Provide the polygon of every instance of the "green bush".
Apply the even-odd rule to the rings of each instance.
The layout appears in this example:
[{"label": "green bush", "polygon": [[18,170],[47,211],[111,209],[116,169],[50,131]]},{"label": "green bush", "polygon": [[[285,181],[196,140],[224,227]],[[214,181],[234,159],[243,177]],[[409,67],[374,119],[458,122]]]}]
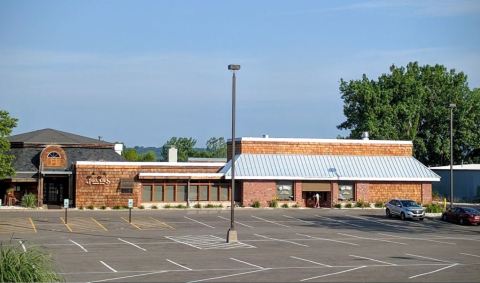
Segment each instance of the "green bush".
[{"label": "green bush", "polygon": [[258,201],[254,201],[251,206],[254,208],[260,208],[261,206],[260,202]]},{"label": "green bush", "polygon": [[348,203],[344,206],[347,208],[352,208],[352,206],[353,208],[352,203]]},{"label": "green bush", "polygon": [[126,209],[130,208],[127,206],[129,205],[125,205],[120,208]]},{"label": "green bush", "polygon": [[276,208],[278,208],[279,204],[278,206],[278,200],[274,199],[269,202],[269,207]]},{"label": "green bush", "polygon": [[365,208],[370,207],[369,203],[362,200],[358,200],[356,203],[356,206],[361,208]]},{"label": "green bush", "polygon": [[288,204],[286,203],[284,203],[284,205],[283,203],[281,207],[284,208],[289,208]]},{"label": "green bush", "polygon": [[79,210],[83,210],[85,208],[83,206],[79,206],[78,208]]},{"label": "green bush", "polygon": [[301,207],[297,204],[299,203],[294,203],[296,204],[292,205],[293,208],[298,208]]},{"label": "green bush", "polygon": [[215,205],[211,204],[208,204],[203,207],[207,208],[215,208]]},{"label": "green bush", "polygon": [[377,208],[381,208],[385,206],[383,202],[381,201],[376,201],[375,204],[376,209]]},{"label": "green bush", "polygon": [[223,204],[218,204],[220,205],[217,205],[218,208],[223,208]]},{"label": "green bush", "polygon": [[139,208],[140,209],[145,209],[145,206],[144,205],[140,205]]},{"label": "green bush", "polygon": [[5,246],[0,243],[0,282],[54,282],[63,281],[63,278],[54,271],[52,262],[49,256],[36,248],[30,248],[25,252],[18,246]]},{"label": "green bush", "polygon": [[425,207],[425,212],[430,213],[439,213],[443,212],[443,209],[441,205],[437,204],[430,204]]},{"label": "green bush", "polygon": [[94,206],[93,205],[89,205],[88,207],[87,205],[87,209],[92,210],[94,209]]},{"label": "green bush", "polygon": [[333,206],[336,208],[341,208],[341,204],[339,203],[338,203]]},{"label": "green bush", "polygon": [[[196,203],[194,206],[194,208],[201,208],[201,204],[200,203]],[[206,207],[208,208],[209,204],[210,205],[209,203]]]},{"label": "green bush", "polygon": [[153,205],[152,204],[151,209],[158,209],[158,206],[157,205]]},{"label": "green bush", "polygon": [[37,205],[37,199],[36,195],[35,195],[31,193],[24,195],[21,200],[21,204],[23,207],[32,208],[36,207]]},{"label": "green bush", "polygon": [[184,205],[180,204],[175,207],[177,208],[188,208]]},{"label": "green bush", "polygon": [[163,207],[167,209],[168,209],[172,207],[170,204],[167,204]]},{"label": "green bush", "polygon": [[114,211],[115,210],[118,210],[122,207],[118,205],[114,205],[116,206],[113,206]]},{"label": "green bush", "polygon": [[107,207],[104,205],[103,204],[100,208],[100,209],[105,210]]}]

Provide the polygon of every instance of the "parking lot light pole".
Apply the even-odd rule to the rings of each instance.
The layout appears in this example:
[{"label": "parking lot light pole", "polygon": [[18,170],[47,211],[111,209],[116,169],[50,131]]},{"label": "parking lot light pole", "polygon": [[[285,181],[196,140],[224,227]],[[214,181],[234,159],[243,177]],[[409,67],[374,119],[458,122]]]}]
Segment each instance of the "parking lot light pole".
[{"label": "parking lot light pole", "polygon": [[452,103],[449,105],[450,109],[450,209],[454,208],[453,207],[454,198],[453,179],[453,110],[456,106],[457,105]]},{"label": "parking lot light pole", "polygon": [[231,201],[231,225],[228,231],[227,236],[227,243],[233,243],[238,241],[237,232],[235,229],[234,220],[234,208],[235,204],[234,200],[235,192],[235,124],[236,92],[236,77],[235,72],[240,70],[240,65],[228,64],[228,70],[231,70],[233,74],[232,77],[232,138],[231,161],[231,197],[230,195]]}]

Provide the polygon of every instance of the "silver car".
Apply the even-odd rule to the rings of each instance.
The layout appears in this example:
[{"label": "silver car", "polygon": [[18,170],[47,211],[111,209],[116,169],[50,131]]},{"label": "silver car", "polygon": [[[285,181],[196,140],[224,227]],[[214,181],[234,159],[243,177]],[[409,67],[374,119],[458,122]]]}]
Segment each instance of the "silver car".
[{"label": "silver car", "polygon": [[416,219],[423,220],[425,216],[425,211],[422,206],[421,206],[412,200],[396,199],[391,199],[386,205],[386,217],[399,216],[403,220],[408,219],[406,218],[412,219]]}]

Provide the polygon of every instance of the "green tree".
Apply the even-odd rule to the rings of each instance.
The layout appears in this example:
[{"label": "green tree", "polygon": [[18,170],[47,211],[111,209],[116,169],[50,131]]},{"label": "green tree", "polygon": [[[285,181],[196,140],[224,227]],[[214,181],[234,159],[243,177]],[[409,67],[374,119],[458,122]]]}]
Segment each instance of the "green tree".
[{"label": "green tree", "polygon": [[206,145],[207,151],[208,152],[210,153],[210,157],[221,158],[226,158],[227,156],[227,145],[225,140],[223,137],[215,138],[217,137],[212,137],[207,141]]},{"label": "green tree", "polygon": [[139,161],[152,162],[157,160],[156,155],[154,151],[149,151],[139,156]]},{"label": "green tree", "polygon": [[129,149],[125,149],[122,153],[122,156],[128,161],[137,161],[139,160],[139,156],[137,152],[134,148],[127,148]]},{"label": "green tree", "polygon": [[171,146],[175,146],[177,148],[178,152],[178,161],[187,161],[189,156],[190,157],[195,156],[195,152],[194,147],[196,143],[196,140],[190,137],[191,138],[183,137],[171,137],[162,147],[162,160],[168,160],[168,151]]},{"label": "green tree", "polygon": [[13,128],[17,127],[17,119],[10,117],[8,112],[0,109],[0,179],[3,178],[15,175],[15,170],[12,165],[12,160],[13,162],[14,156],[9,153],[10,147],[10,143],[7,138],[11,133]]},{"label": "green tree", "polygon": [[360,80],[345,81],[341,78],[340,89],[344,103],[344,115],[348,119],[336,127],[340,129],[351,130],[349,138],[360,138],[362,132],[368,131],[372,139],[412,140],[414,145],[414,156],[424,163],[431,166],[448,164],[450,156],[450,111],[449,104],[454,102],[457,106],[454,110],[454,163],[471,162],[479,159],[480,153],[480,93],[478,89],[472,91],[468,88],[467,77],[464,73],[453,70],[447,70],[443,65],[427,66],[419,66],[417,62],[413,62],[404,67],[390,66],[390,73],[381,75],[377,80],[369,80],[365,74]]}]

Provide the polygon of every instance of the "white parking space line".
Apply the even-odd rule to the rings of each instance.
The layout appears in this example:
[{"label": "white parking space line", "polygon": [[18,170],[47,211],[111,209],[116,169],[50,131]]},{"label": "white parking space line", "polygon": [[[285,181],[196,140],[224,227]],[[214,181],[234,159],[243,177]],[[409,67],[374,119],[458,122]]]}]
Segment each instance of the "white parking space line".
[{"label": "white parking space line", "polygon": [[189,268],[185,266],[175,262],[169,259],[166,259],[167,261],[184,269],[187,270],[191,271],[192,269]]},{"label": "white parking space line", "polygon": [[162,270],[162,271],[151,272],[140,274],[126,276],[111,278],[99,280],[93,281],[91,281],[91,283],[100,282],[104,282],[118,280],[129,278],[138,277],[146,276],[155,274],[159,274],[169,272],[167,271]]},{"label": "white parking space line", "polygon": [[452,264],[448,266],[438,269],[433,271],[420,274],[409,277],[409,279],[411,279],[422,276],[438,272],[455,266],[459,264],[457,263],[453,263],[455,264]]},{"label": "white parking space line", "polygon": [[478,255],[471,254],[465,253],[460,253],[460,254],[469,256],[476,257],[480,258],[480,256]]},{"label": "white parking space line", "polygon": [[70,239],[69,241],[81,248],[84,252],[88,252],[88,250],[83,247],[83,246],[76,242]]},{"label": "white parking space line", "polygon": [[429,257],[418,255],[407,253],[405,254],[407,255],[420,258],[428,259],[439,262],[452,263],[451,261],[442,260],[430,257]]},{"label": "white parking space line", "polygon": [[19,240],[20,245],[21,243],[22,248],[24,251],[25,253],[27,251],[23,241],[21,240]]},{"label": "white parking space line", "polygon": [[406,237],[394,235],[383,233],[377,233],[380,235],[396,238],[400,239],[415,240],[426,241],[439,243],[444,244],[456,245],[456,243],[447,242],[434,240],[430,239],[419,238],[411,237]]},{"label": "white parking space line", "polygon": [[332,267],[332,266],[325,264],[321,263],[306,259],[298,257],[292,256],[289,257],[300,260],[307,262],[308,262],[318,265],[326,267]]},{"label": "white parking space line", "polygon": [[353,226],[356,227],[363,228],[366,226],[363,226],[355,224],[350,223],[345,221],[334,219],[327,217],[318,215],[314,215],[320,218],[322,218],[326,219],[330,221],[341,223],[347,225]]},{"label": "white parking space line", "polygon": [[190,281],[188,283],[200,282],[213,280],[226,278],[230,277],[237,276],[241,275],[254,273],[262,271],[269,270],[269,268],[264,268],[266,269],[261,269],[245,272],[238,273],[222,276],[215,277],[202,279],[198,280]]},{"label": "white parking space line", "polygon": [[101,263],[110,270],[115,273],[119,272],[104,262],[102,261],[99,262]]},{"label": "white parking space line", "polygon": [[250,266],[260,269],[265,269],[264,267],[253,264],[240,260],[234,258],[230,258],[230,259],[238,262],[243,263]]},{"label": "white parking space line", "polygon": [[[255,227],[239,222],[237,221],[235,221],[235,224],[238,224],[246,227],[253,228]],[[226,218],[221,216],[218,216],[219,218],[230,221],[231,219]]]},{"label": "white parking space line", "polygon": [[382,221],[374,220],[363,217],[347,215],[345,215],[345,216],[362,220],[379,224],[391,227],[403,229],[409,228],[408,227],[397,225],[386,223],[385,223]]},{"label": "white parking space line", "polygon": [[302,244],[287,240],[280,239],[268,237],[263,235],[255,234],[253,235],[263,238],[272,240],[277,241],[290,243],[296,245],[305,247],[309,247],[309,246]]},{"label": "white parking space line", "polygon": [[349,234],[341,233],[336,233],[340,235],[352,237],[362,239],[376,241],[386,242],[391,243],[403,245],[408,245],[408,244],[400,242],[392,241],[383,239],[373,238],[363,237]]},{"label": "white parking space line", "polygon": [[387,262],[383,261],[370,258],[361,256],[353,255],[349,255],[349,256],[362,259],[370,260],[372,261],[381,263],[386,264],[391,266],[395,266],[397,265],[389,262]]},{"label": "white parking space line", "polygon": [[283,215],[284,217],[296,220],[302,222],[310,224],[315,225],[316,223],[312,221],[308,221],[297,218],[291,216]]},{"label": "white parking space line", "polygon": [[308,235],[299,233],[295,233],[298,235],[306,237],[313,239],[321,240],[326,241],[330,241],[340,243],[356,246],[359,246],[359,244],[353,243],[337,240],[325,238],[321,238]]},{"label": "white parking space line", "polygon": [[331,273],[318,276],[307,278],[300,280],[301,282],[310,280],[320,278],[329,276],[334,275],[335,275],[352,271],[364,268],[367,266],[360,266],[358,267],[357,267],[350,269],[338,272]]},{"label": "white parking space line", "polygon": [[266,219],[251,215],[251,217],[261,220],[266,222],[271,223],[276,225],[285,227],[289,228],[291,227],[283,224],[282,224],[272,221]]},{"label": "white parking space line", "polygon": [[146,251],[147,251],[147,250],[135,244],[128,241],[124,240],[120,238],[116,238],[119,240],[126,243],[131,245],[141,250]]},{"label": "white parking space line", "polygon": [[186,216],[184,216],[185,218],[200,224],[213,229],[216,228],[212,226],[196,220],[188,217]]},{"label": "white parking space line", "polygon": [[437,236],[432,236],[436,238],[434,239],[446,239],[454,240],[471,241],[480,241],[480,239],[467,238],[459,237],[453,237]]}]

